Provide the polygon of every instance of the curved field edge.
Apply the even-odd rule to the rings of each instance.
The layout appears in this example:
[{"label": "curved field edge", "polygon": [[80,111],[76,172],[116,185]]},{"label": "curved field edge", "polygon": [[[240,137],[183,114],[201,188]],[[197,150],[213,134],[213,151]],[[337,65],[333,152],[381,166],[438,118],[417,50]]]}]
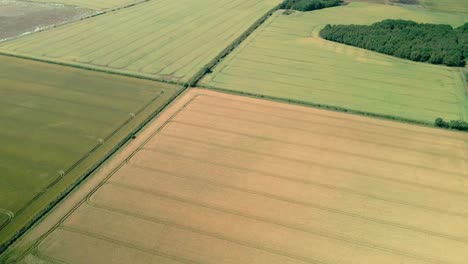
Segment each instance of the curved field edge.
[{"label": "curved field edge", "polygon": [[89,153],[78,162],[58,181],[41,196],[29,204],[25,212],[14,217],[14,221],[10,221],[1,231],[4,236],[0,240],[0,254],[3,252],[43,216],[78,185],[82,181],[94,171],[98,167],[108,159],[121,147],[128,141],[163,109],[183,91],[182,87],[173,86],[160,89],[162,93],[152,101],[147,104],[136,116],[113,133],[105,142],[105,143],[93,151]]},{"label": "curved field edge", "polygon": [[[47,229],[56,225],[48,226],[50,220],[61,222],[61,218],[71,213],[67,211],[74,209],[67,207],[72,203],[78,202],[81,204],[82,199],[75,199],[74,196],[80,196],[87,197],[93,190],[96,186],[100,185],[101,180],[101,176],[105,176],[109,173],[111,174],[114,169],[115,159],[118,163],[127,158],[128,152],[122,149],[140,145],[147,140],[148,134],[152,134],[152,126],[165,126],[159,122],[173,115],[174,115],[186,106],[179,108],[177,105],[188,103],[184,100],[191,95],[183,95],[189,93],[191,89],[184,89],[181,87],[179,91],[173,95],[171,99],[157,111],[155,111],[148,117],[143,122],[121,141],[119,145],[112,149],[105,158],[94,164],[86,173],[64,192],[51,204],[45,209],[34,220],[30,222],[28,228],[25,228],[6,244],[1,245],[0,250],[0,263],[9,263],[10,259],[15,259],[19,257],[28,250],[37,240],[29,241],[29,235],[35,237],[37,232],[41,233],[38,241],[49,233]],[[89,184],[94,187],[88,189]],[[46,225],[44,231],[42,225]],[[132,140],[135,135],[136,139]]]},{"label": "curved field edge", "polygon": [[10,222],[12,218],[11,215],[7,214],[6,212],[0,211],[0,229],[1,229],[5,226]]},{"label": "curved field edge", "polygon": [[[433,126],[436,116],[429,118],[413,118],[420,114],[400,115],[391,114],[390,111],[375,111],[371,108],[365,108],[363,107],[355,108],[343,105],[312,99],[314,94],[314,89],[310,87],[309,98],[304,100],[288,95],[269,94],[267,87],[263,90],[257,86],[275,86],[266,81],[266,74],[270,70],[265,70],[260,65],[265,65],[272,69],[277,66],[267,65],[268,60],[264,58],[257,59],[252,57],[256,51],[262,51],[256,46],[265,47],[272,44],[267,44],[267,38],[272,43],[276,41],[273,37],[278,37],[275,32],[278,31],[282,21],[286,20],[290,20],[289,16],[281,15],[279,10],[269,19],[250,37],[245,41],[233,52],[222,61],[213,71],[200,81],[199,86],[255,96],[280,100],[329,109],[355,113],[395,120]],[[452,110],[456,109],[457,116],[461,119],[467,120],[468,116],[468,97],[465,96],[465,88],[458,72],[458,68],[454,69],[452,68],[418,63],[404,60],[381,54],[365,51],[365,53],[372,53],[374,61],[380,58],[384,62],[402,63],[408,67],[417,67],[420,65],[426,68],[437,70],[448,70],[451,77],[447,77],[445,81],[450,81],[452,88],[448,89],[446,97],[452,100],[456,99],[458,103],[451,106]],[[309,13],[298,12],[299,18],[306,17],[312,19],[312,15],[318,12],[336,12],[340,9],[346,13],[345,9],[350,7],[355,9],[366,7],[385,9],[386,8],[395,9],[396,11],[405,13],[414,12],[413,10],[395,6],[386,6],[374,4],[352,3],[347,6],[332,8]],[[300,41],[300,45],[309,45],[306,43],[319,42],[313,37],[306,37],[302,35],[293,40],[286,39],[286,36],[282,36],[277,40],[280,44],[273,47],[285,47],[289,44],[289,52],[294,53],[295,48],[294,44]],[[243,66],[249,66],[250,72],[241,77],[239,72],[246,72],[241,70],[243,62],[247,57],[250,64]],[[416,20],[429,20],[433,14],[423,10],[417,10],[422,15]],[[308,36],[317,36],[319,28],[315,27],[308,27]],[[255,91],[249,91],[249,87],[241,87],[245,84],[255,79]],[[396,83],[400,82],[399,78],[392,79],[390,73],[382,72],[378,74],[387,74],[389,80]],[[350,46],[329,42],[338,47],[341,52]],[[442,15],[435,20],[446,20],[452,15],[446,14],[436,13]],[[467,18],[459,16],[452,23],[457,25]],[[335,69],[337,76],[341,81],[346,79],[342,77],[339,69]],[[364,53],[364,50],[355,48],[349,53]],[[305,78],[300,78],[288,77],[290,81],[298,82]],[[353,76],[357,75],[358,78],[366,78],[363,73],[356,72]],[[415,98],[418,102],[422,100],[428,100],[431,94],[424,96],[428,98]],[[411,107],[406,108],[409,112],[417,110],[420,105],[415,108]],[[307,27],[307,25],[296,25],[298,18],[295,18],[293,24],[300,27]],[[355,83],[349,80],[350,72],[344,72],[348,79],[348,83]],[[219,82],[213,81],[221,75],[222,81]],[[320,63],[315,60],[314,65],[320,68]],[[327,86],[327,80],[323,80],[322,86]],[[282,54],[277,56],[284,56],[289,55],[281,50]],[[258,71],[265,74],[258,78]],[[414,92],[423,93],[424,89],[420,89]],[[325,43],[324,39],[320,45],[332,45]],[[312,53],[320,52],[320,48],[316,49]],[[281,21],[272,22],[282,17]],[[250,63],[250,60],[257,61],[256,63]],[[337,85],[334,80],[332,80],[332,84]],[[404,86],[399,87],[395,86],[401,90]],[[308,69],[313,72],[315,68]],[[286,83],[287,79],[283,85],[291,85]],[[325,65],[328,69],[331,65]],[[437,109],[435,105],[430,107]],[[416,80],[419,78],[409,77]],[[295,31],[289,33],[294,35]],[[339,60],[339,53],[336,59]],[[268,51],[269,56],[272,51]],[[260,54],[262,57],[268,56]],[[231,79],[233,83],[229,85]],[[319,85],[315,81],[315,86]],[[423,117],[428,115],[426,112]],[[241,58],[237,59],[240,54]],[[407,90],[412,93],[411,89]]]}]

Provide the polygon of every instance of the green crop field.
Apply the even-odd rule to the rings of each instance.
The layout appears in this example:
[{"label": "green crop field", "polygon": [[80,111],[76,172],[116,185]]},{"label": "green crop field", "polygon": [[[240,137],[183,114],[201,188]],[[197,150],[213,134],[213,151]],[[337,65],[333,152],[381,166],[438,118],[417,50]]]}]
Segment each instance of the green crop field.
[{"label": "green crop field", "polygon": [[120,7],[131,4],[140,2],[143,0],[33,0],[37,2],[56,3],[70,5],[82,7],[95,10],[103,10]]},{"label": "green crop field", "polygon": [[427,8],[435,10],[445,11],[452,12],[462,12],[467,13],[468,11],[468,0],[420,0],[423,5]]},{"label": "green crop field", "polygon": [[178,93],[180,88],[173,85],[77,69],[8,57],[0,55],[0,158],[0,247],[36,215],[107,155],[142,123],[157,111]]},{"label": "green crop field", "polygon": [[439,116],[448,119],[461,119],[468,120],[468,102],[459,68],[452,68],[408,61],[324,40],[319,37],[318,33],[327,23],[336,24],[368,24],[388,18],[410,19],[423,22],[446,23],[456,26],[468,21],[468,16],[461,14],[438,13],[420,9],[365,3],[352,3],[346,6],[326,9],[305,13],[297,12],[290,15],[284,15],[281,10],[277,12],[241,45],[214,69],[212,73],[202,80],[201,85],[222,89],[299,101],[306,103],[334,106],[375,114],[398,117],[431,123]]},{"label": "green crop field", "polygon": [[261,17],[279,4],[282,0],[202,0],[198,1],[186,0],[175,1],[171,0],[160,0],[147,2],[115,12],[109,13],[52,30],[43,32],[0,44],[0,51],[79,65],[91,65],[95,67],[148,76],[167,81],[178,82],[184,82],[190,79],[227,47]]}]

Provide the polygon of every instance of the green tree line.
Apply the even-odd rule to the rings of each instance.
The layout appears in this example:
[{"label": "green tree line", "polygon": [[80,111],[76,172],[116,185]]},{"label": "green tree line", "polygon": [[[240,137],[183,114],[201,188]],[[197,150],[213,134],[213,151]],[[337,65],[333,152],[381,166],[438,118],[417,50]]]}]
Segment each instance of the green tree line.
[{"label": "green tree line", "polygon": [[369,25],[326,25],[320,32],[320,36],[325,39],[378,52],[414,61],[436,64],[443,64],[449,66],[464,66],[468,57],[468,22],[458,28],[454,28],[449,25],[417,23],[413,21],[405,20],[395,20],[389,19]]},{"label": "green tree line", "polygon": [[308,11],[326,8],[340,5],[344,2],[341,0],[285,0],[280,7],[282,9],[288,9],[302,11]]},{"label": "green tree line", "polygon": [[435,126],[443,128],[458,130],[463,131],[468,131],[468,122],[463,121],[459,120],[445,121],[441,118],[437,118],[435,121]]}]

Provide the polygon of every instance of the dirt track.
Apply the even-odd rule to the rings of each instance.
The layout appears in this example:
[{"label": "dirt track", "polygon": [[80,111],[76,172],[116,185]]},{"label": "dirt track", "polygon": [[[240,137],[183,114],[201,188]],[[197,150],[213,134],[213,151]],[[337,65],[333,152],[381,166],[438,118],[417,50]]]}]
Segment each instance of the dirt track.
[{"label": "dirt track", "polygon": [[[439,263],[462,264],[468,259],[468,192],[467,135],[463,134],[248,98],[195,89],[187,93],[168,109],[134,140],[18,244],[16,249],[39,238],[61,219],[60,224],[48,235],[39,239],[35,249],[22,260],[50,259],[72,263],[99,263],[103,261],[117,263],[316,263],[323,264],[360,263]],[[81,204],[67,218],[62,216],[77,204]]]}]

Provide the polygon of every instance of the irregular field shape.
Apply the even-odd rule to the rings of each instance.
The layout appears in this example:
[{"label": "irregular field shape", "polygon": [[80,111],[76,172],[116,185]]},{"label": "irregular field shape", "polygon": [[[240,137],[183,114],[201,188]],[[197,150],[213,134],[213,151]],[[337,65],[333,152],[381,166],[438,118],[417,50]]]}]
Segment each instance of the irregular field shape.
[{"label": "irregular field shape", "polygon": [[[468,209],[467,150],[468,136],[464,134],[248,98],[195,89],[187,93],[150,125],[129,145],[87,182],[78,189],[36,228],[30,231],[9,253],[20,258],[5,258],[6,263],[25,263],[29,260],[42,258],[71,263],[94,263],[115,257],[111,248],[118,249],[120,258],[132,257],[134,263],[150,263],[150,254],[163,263],[179,261],[183,263],[403,263],[438,263],[463,264],[468,256]],[[23,256],[25,245],[34,247]],[[61,223],[48,232],[59,219]]]},{"label": "irregular field shape", "polygon": [[128,5],[138,3],[143,1],[141,0],[33,0],[36,2],[53,3],[69,5],[82,7],[95,10],[104,10],[114,8],[122,7]]},{"label": "irregular field shape", "polygon": [[468,21],[468,16],[462,15],[430,12],[419,9],[409,9],[403,7],[361,3],[352,3],[346,6],[326,9],[307,13],[296,13],[288,16],[279,11],[215,68],[212,74],[206,76],[202,81],[202,85],[234,91],[269,96],[286,100],[290,99],[307,103],[319,104],[346,108],[363,112],[398,117],[431,123],[438,117],[450,120],[468,120],[468,101],[459,68],[452,68],[408,61],[321,39],[317,33],[327,24],[368,24],[388,18],[412,19],[417,21],[458,25]]},{"label": "irregular field shape", "polygon": [[0,228],[0,246],[15,233],[102,158],[142,122],[164,105],[175,95],[179,88],[173,85],[105,74],[2,56],[0,56],[0,123],[2,127],[0,134],[0,211],[12,212],[15,216],[9,224]]},{"label": "irregular field shape", "polygon": [[281,0],[259,0],[255,1],[247,0],[183,0],[179,1],[165,0],[158,0],[140,4],[133,7],[110,13],[63,27],[26,37],[0,45],[0,50],[10,53],[16,53],[43,59],[101,67],[143,75],[175,82],[184,82],[191,78],[253,24],[258,19],[279,4]]}]

